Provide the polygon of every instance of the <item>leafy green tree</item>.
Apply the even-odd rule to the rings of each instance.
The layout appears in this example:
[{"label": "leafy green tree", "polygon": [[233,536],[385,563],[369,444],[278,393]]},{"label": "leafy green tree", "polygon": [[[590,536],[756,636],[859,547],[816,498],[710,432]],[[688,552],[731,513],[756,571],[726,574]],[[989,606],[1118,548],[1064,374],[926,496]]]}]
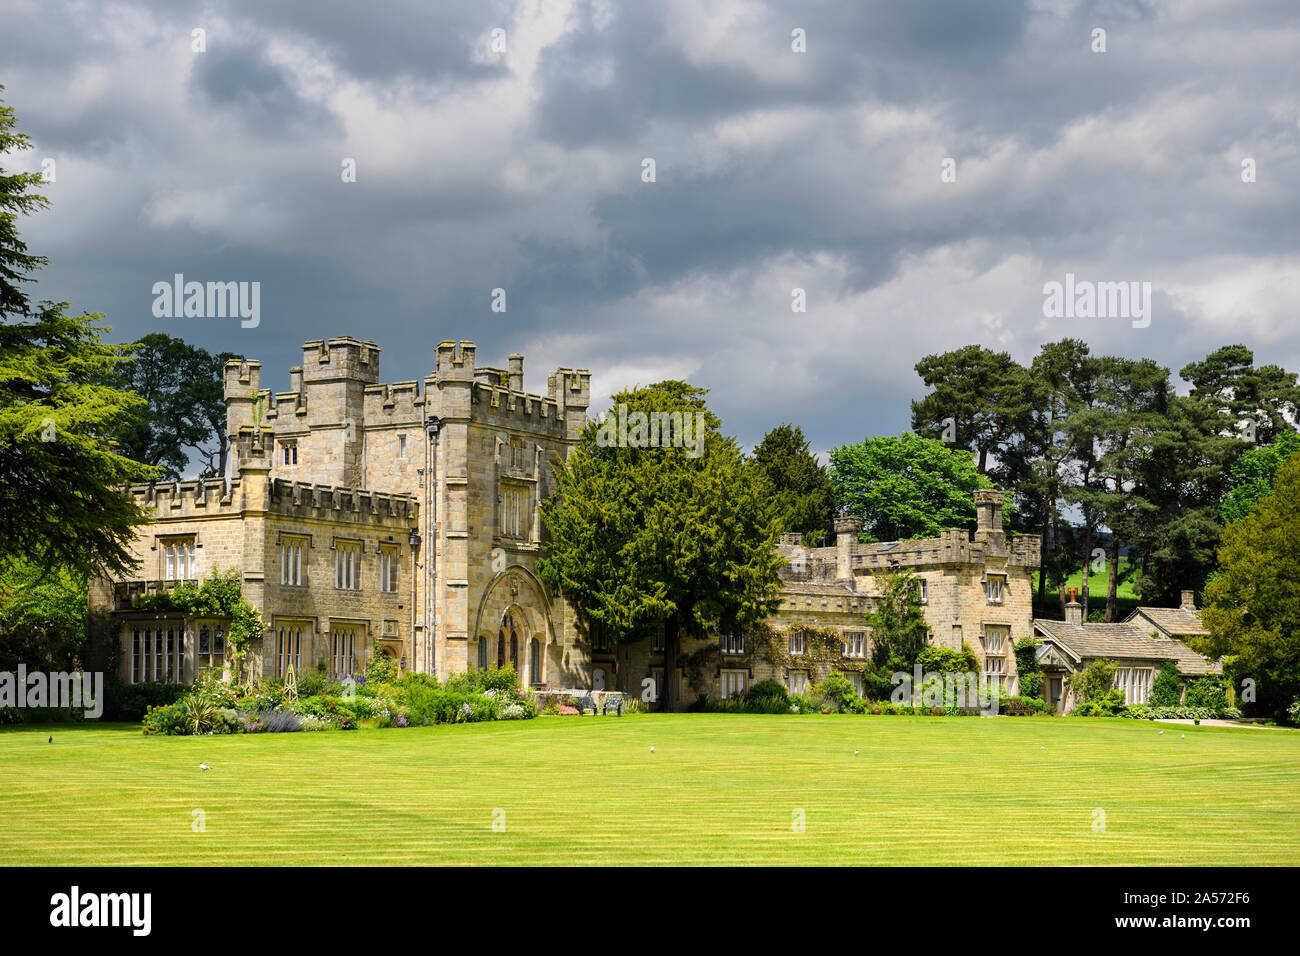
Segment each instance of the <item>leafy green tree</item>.
[{"label": "leafy green tree", "polygon": [[1104,621],[1117,621],[1117,596],[1121,542],[1136,544],[1151,533],[1160,510],[1158,479],[1153,476],[1162,466],[1156,457],[1156,450],[1165,446],[1171,426],[1170,408],[1174,393],[1168,370],[1149,359],[1105,358],[1100,370],[1100,398],[1096,430],[1098,487],[1092,490],[1089,498],[1111,533],[1107,549],[1107,594]]},{"label": "leafy green tree", "polygon": [[1046,592],[1049,584],[1057,589],[1058,616],[1064,617],[1065,583],[1075,569],[1081,541],[1076,529],[1063,515],[1068,490],[1076,476],[1073,466],[1077,442],[1086,438],[1073,422],[1091,394],[1098,367],[1085,341],[1069,338],[1043,345],[1029,369],[1030,414],[1020,434],[1001,452],[998,466],[994,471],[995,479],[1009,489],[1021,515],[1022,530],[1040,535],[1043,545],[1036,600],[1037,614],[1046,615]]},{"label": "leafy green tree", "polygon": [[942,529],[958,527],[973,530],[977,519],[972,494],[975,489],[992,487],[992,482],[977,472],[969,454],[962,449],[949,447],[940,441],[905,432],[897,437],[876,437],[832,450],[830,480],[840,513],[863,520],[865,531],[876,541],[937,536]]},{"label": "leafy green tree", "polygon": [[0,570],[0,672],[13,672],[21,662],[33,670],[68,671],[81,669],[85,662],[87,611],[86,580],[60,567],[47,573],[15,560]]},{"label": "leafy green tree", "polygon": [[[124,486],[151,478],[155,471],[116,452],[109,439],[141,401],[136,396],[101,384],[126,357],[124,347],[101,343],[100,315],[66,315],[67,303],[44,302],[33,307],[21,285],[46,260],[29,254],[16,229],[17,216],[47,205],[45,198],[33,192],[40,180],[39,174],[0,171],[0,565],[28,562],[41,572],[62,566],[75,576],[128,570],[135,563],[130,552],[135,527],[148,519]],[[0,156],[31,146],[27,137],[14,131],[13,111],[0,102]]]},{"label": "leafy green tree", "polygon": [[1253,513],[1226,527],[1219,553],[1219,572],[1207,583],[1202,618],[1211,635],[1190,641],[1197,650],[1213,657],[1226,656],[1225,673],[1237,680],[1248,678],[1255,682],[1257,701],[1242,698],[1247,707],[1282,718],[1288,705],[1300,692],[1300,457],[1293,456],[1277,473],[1273,493],[1259,500]]},{"label": "leafy green tree", "polygon": [[1169,428],[1152,444],[1147,482],[1149,499],[1159,505],[1140,541],[1140,574],[1136,586],[1145,603],[1156,605],[1176,603],[1180,590],[1188,588],[1200,590],[1215,564],[1222,526],[1217,507],[1226,487],[1227,465],[1239,454],[1243,444],[1238,435],[1220,430],[1218,415],[1204,405],[1185,396],[1175,396],[1170,405]]},{"label": "leafy green tree", "polygon": [[755,448],[751,456],[755,465],[767,478],[772,488],[778,519],[783,532],[804,534],[806,545],[817,547],[830,533],[834,516],[834,503],[826,467],[818,463],[800,427],[784,424],[769,431]]},{"label": "leafy green tree", "polygon": [[554,464],[558,490],[540,506],[549,538],[537,570],[544,580],[574,602],[586,620],[621,644],[643,640],[662,625],[665,645],[665,686],[659,689],[663,710],[678,709],[677,673],[683,636],[702,637],[711,633],[742,633],[771,614],[778,603],[780,558],[774,546],[780,531],[766,481],[733,440],[720,434],[720,422],[703,401],[707,391],[679,381],[668,381],[613,396],[614,404],[627,404],[628,414],[662,412],[702,415],[705,429],[702,455],[691,457],[681,448],[603,447],[598,440],[600,422],[590,421],[566,461]]},{"label": "leafy green tree", "polygon": [[137,461],[160,467],[163,477],[179,478],[188,466],[191,450],[205,458],[204,478],[223,474],[228,450],[225,405],[221,374],[226,359],[239,357],[226,351],[215,356],[203,349],[162,333],[151,333],[131,346],[133,361],[116,366],[108,384],[120,390],[135,393],[145,400],[116,435],[123,454]]},{"label": "leafy green tree", "polygon": [[878,592],[874,609],[865,619],[870,630],[871,652],[871,666],[864,674],[864,687],[869,698],[877,700],[888,699],[893,689],[892,675],[901,672],[911,674],[918,657],[926,647],[927,627],[919,600],[915,574],[905,569],[889,568],[876,573],[875,581]]},{"label": "leafy green tree", "polygon": [[1258,501],[1272,493],[1275,476],[1284,463],[1300,452],[1300,434],[1292,430],[1282,432],[1271,444],[1246,450],[1230,469],[1227,490],[1219,504],[1219,514],[1225,523],[1242,520],[1253,512]]},{"label": "leafy green tree", "polygon": [[930,391],[922,400],[912,402],[912,428],[917,434],[942,438],[949,418],[955,431],[955,444],[976,453],[978,462],[976,470],[982,475],[986,473],[990,454],[995,454],[1024,427],[1031,408],[1028,372],[1004,352],[995,352],[979,345],[970,345],[945,353],[926,356],[914,368]]},{"label": "leafy green tree", "polygon": [[1215,413],[1220,419],[1218,430],[1223,432],[1244,431],[1247,441],[1266,445],[1290,429],[1300,410],[1300,392],[1296,375],[1274,365],[1255,367],[1253,352],[1243,344],[1223,346],[1202,361],[1190,363],[1181,370],[1180,376],[1191,385],[1190,398]]}]

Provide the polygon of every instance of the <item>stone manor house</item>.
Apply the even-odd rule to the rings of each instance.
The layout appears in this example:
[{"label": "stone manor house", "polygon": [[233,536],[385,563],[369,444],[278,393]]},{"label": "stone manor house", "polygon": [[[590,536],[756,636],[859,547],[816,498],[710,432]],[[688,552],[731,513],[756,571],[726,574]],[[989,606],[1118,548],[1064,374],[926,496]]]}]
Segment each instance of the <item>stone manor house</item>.
[{"label": "stone manor house", "polygon": [[[224,621],[140,609],[140,597],[204,577],[210,569],[240,569],[244,595],[270,627],[249,649],[253,669],[269,677],[321,666],[334,675],[360,673],[373,655],[388,654],[404,670],[444,674],[513,663],[525,685],[557,689],[620,689],[640,695],[648,677],[662,687],[664,655],[659,639],[615,647],[534,573],[544,534],[537,504],[556,487],[550,464],[568,454],[588,417],[590,373],[561,367],[549,375],[546,396],[523,391],[523,355],[511,355],[505,368],[476,365],[474,343],[445,341],[436,346],[434,369],[421,381],[380,383],[378,345],[346,336],[304,343],[302,365],[290,368],[287,391],[264,389],[257,361],[230,361],[223,370],[232,458],[225,477],[136,486],[131,492],[156,515],[135,540],[136,578],[93,582],[90,597],[92,629],[120,648],[118,676],[126,682],[191,681],[201,670],[229,668]],[[1010,693],[1017,692],[1014,643],[1034,633],[1031,578],[1040,561],[1039,538],[1003,534],[1001,492],[976,491],[977,531],[947,530],[934,539],[861,544],[855,520],[839,519],[833,545],[805,549],[798,535],[783,535],[779,547],[786,560],[780,603],[767,636],[721,635],[682,644],[680,701],[739,694],[755,681],[773,679],[798,692],[834,668],[858,685],[871,645],[864,618],[875,608],[877,572],[896,566],[916,573],[931,643],[956,649],[969,644],[983,671]]]}]

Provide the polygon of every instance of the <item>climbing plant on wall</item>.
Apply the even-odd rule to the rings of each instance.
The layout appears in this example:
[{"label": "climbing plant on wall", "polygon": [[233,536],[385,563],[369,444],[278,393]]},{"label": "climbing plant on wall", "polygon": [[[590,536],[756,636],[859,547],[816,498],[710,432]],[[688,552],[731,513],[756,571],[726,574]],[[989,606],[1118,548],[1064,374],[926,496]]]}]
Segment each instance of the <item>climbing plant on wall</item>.
[{"label": "climbing plant on wall", "polygon": [[223,572],[214,569],[205,580],[197,584],[185,582],[170,590],[141,598],[137,607],[147,611],[174,611],[190,616],[224,617],[230,620],[227,638],[231,651],[231,670],[236,676],[240,673],[250,640],[260,639],[269,625],[260,618],[260,613],[243,598],[239,569],[232,569]]}]

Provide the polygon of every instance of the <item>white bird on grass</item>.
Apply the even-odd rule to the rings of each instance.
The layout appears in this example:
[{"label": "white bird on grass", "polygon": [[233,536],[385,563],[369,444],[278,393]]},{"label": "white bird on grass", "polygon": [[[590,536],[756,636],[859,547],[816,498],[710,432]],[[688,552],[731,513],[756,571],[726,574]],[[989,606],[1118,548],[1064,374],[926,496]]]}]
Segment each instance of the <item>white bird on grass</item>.
[{"label": "white bird on grass", "polygon": [[655,750],[654,746],[651,746],[649,751],[653,753]]},{"label": "white bird on grass", "polygon": [[854,754],[855,756],[859,755],[859,750],[856,750],[855,748]]},{"label": "white bird on grass", "polygon": [[201,770],[207,771],[212,769],[210,766],[203,762],[201,762],[199,766]]}]

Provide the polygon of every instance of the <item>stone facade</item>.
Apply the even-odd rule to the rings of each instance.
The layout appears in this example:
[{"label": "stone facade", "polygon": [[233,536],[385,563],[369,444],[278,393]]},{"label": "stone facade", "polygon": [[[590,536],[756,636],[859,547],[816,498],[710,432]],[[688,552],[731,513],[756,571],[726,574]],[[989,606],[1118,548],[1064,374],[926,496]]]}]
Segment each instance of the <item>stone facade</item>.
[{"label": "stone facade", "polygon": [[[119,674],[124,680],[162,678],[188,680],[212,659],[198,660],[205,626],[210,649],[220,623],[140,612],[135,597],[217,569],[239,568],[245,596],[271,626],[254,654],[263,674],[281,673],[289,640],[296,669],[323,664],[333,673],[360,671],[374,653],[388,653],[407,670],[449,673],[483,662],[513,662],[527,684],[572,686],[585,680],[584,660],[572,647],[577,632],[573,612],[553,602],[533,571],[542,535],[537,503],[554,489],[550,463],[566,455],[586,419],[591,377],[586,370],[559,369],[550,375],[546,397],[523,392],[523,356],[511,355],[506,369],[476,366],[474,343],[445,341],[436,347],[434,371],[421,382],[380,383],[378,345],[343,337],[304,343],[302,364],[290,370],[288,391],[263,389],[260,363],[231,361],[224,370],[233,478],[134,488],[139,500],[156,508],[156,521],[141,529],[134,550],[142,565],[132,581],[96,581],[91,594],[92,620],[121,643]],[[141,631],[162,660],[139,669]],[[163,555],[171,542],[185,549],[169,566]]]},{"label": "stone facade", "polygon": [[[1040,540],[1034,535],[1008,540],[1002,528],[1002,492],[976,491],[977,529],[973,536],[960,529],[945,530],[939,538],[859,544],[860,523],[852,519],[837,519],[835,545],[805,549],[799,535],[783,535],[778,549],[786,560],[778,609],[769,622],[783,644],[778,658],[752,640],[684,641],[683,652],[689,657],[705,657],[706,666],[681,669],[684,703],[702,696],[729,696],[758,681],[775,680],[795,692],[835,671],[843,673],[861,690],[860,674],[872,648],[865,620],[881,595],[876,575],[889,568],[909,569],[920,582],[922,606],[931,644],[956,650],[968,645],[984,673],[996,678],[1006,694],[1018,693],[1014,643],[1032,635],[1032,576],[1040,561]],[[633,691],[646,676],[660,680],[662,657],[644,649],[629,660]],[[801,649],[798,635],[802,627],[835,632],[841,653],[813,654],[806,640]]]},{"label": "stone facade", "polygon": [[[231,361],[224,370],[233,477],[136,487],[132,492],[157,515],[134,543],[140,569],[132,580],[94,582],[91,592],[92,623],[120,648],[120,678],[191,680],[201,668],[229,666],[216,649],[220,620],[192,620],[139,610],[139,596],[203,576],[212,568],[240,569],[245,596],[271,627],[251,652],[254,669],[270,676],[322,665],[332,673],[360,672],[375,653],[390,654],[404,669],[442,674],[512,662],[527,685],[556,688],[615,687],[638,695],[663,683],[661,641],[614,648],[585,627],[567,600],[550,593],[534,572],[544,533],[537,504],[555,490],[551,464],[567,455],[588,416],[590,373],[563,367],[549,375],[547,396],[523,392],[523,355],[510,355],[506,368],[476,366],[474,343],[443,341],[435,349],[434,369],[424,380],[380,384],[378,345],[348,337],[308,341],[284,392],[262,388],[260,362]],[[1008,693],[1015,690],[1014,642],[1031,634],[1032,573],[1040,558],[1037,537],[1007,539],[1002,529],[1000,492],[976,492],[979,521],[974,538],[958,529],[927,540],[859,544],[857,524],[840,520],[833,546],[806,549],[797,535],[784,535],[779,549],[787,560],[779,606],[770,624],[784,635],[798,635],[801,627],[831,628],[842,637],[844,653],[814,662],[798,652],[798,636],[775,663],[748,638],[723,637],[684,642],[681,701],[738,693],[757,680],[775,679],[797,689],[836,669],[855,676],[871,651],[865,620],[877,597],[876,574],[891,565],[911,569],[923,583],[924,612],[933,643],[956,649],[968,644],[987,673],[1001,674]]]}]

